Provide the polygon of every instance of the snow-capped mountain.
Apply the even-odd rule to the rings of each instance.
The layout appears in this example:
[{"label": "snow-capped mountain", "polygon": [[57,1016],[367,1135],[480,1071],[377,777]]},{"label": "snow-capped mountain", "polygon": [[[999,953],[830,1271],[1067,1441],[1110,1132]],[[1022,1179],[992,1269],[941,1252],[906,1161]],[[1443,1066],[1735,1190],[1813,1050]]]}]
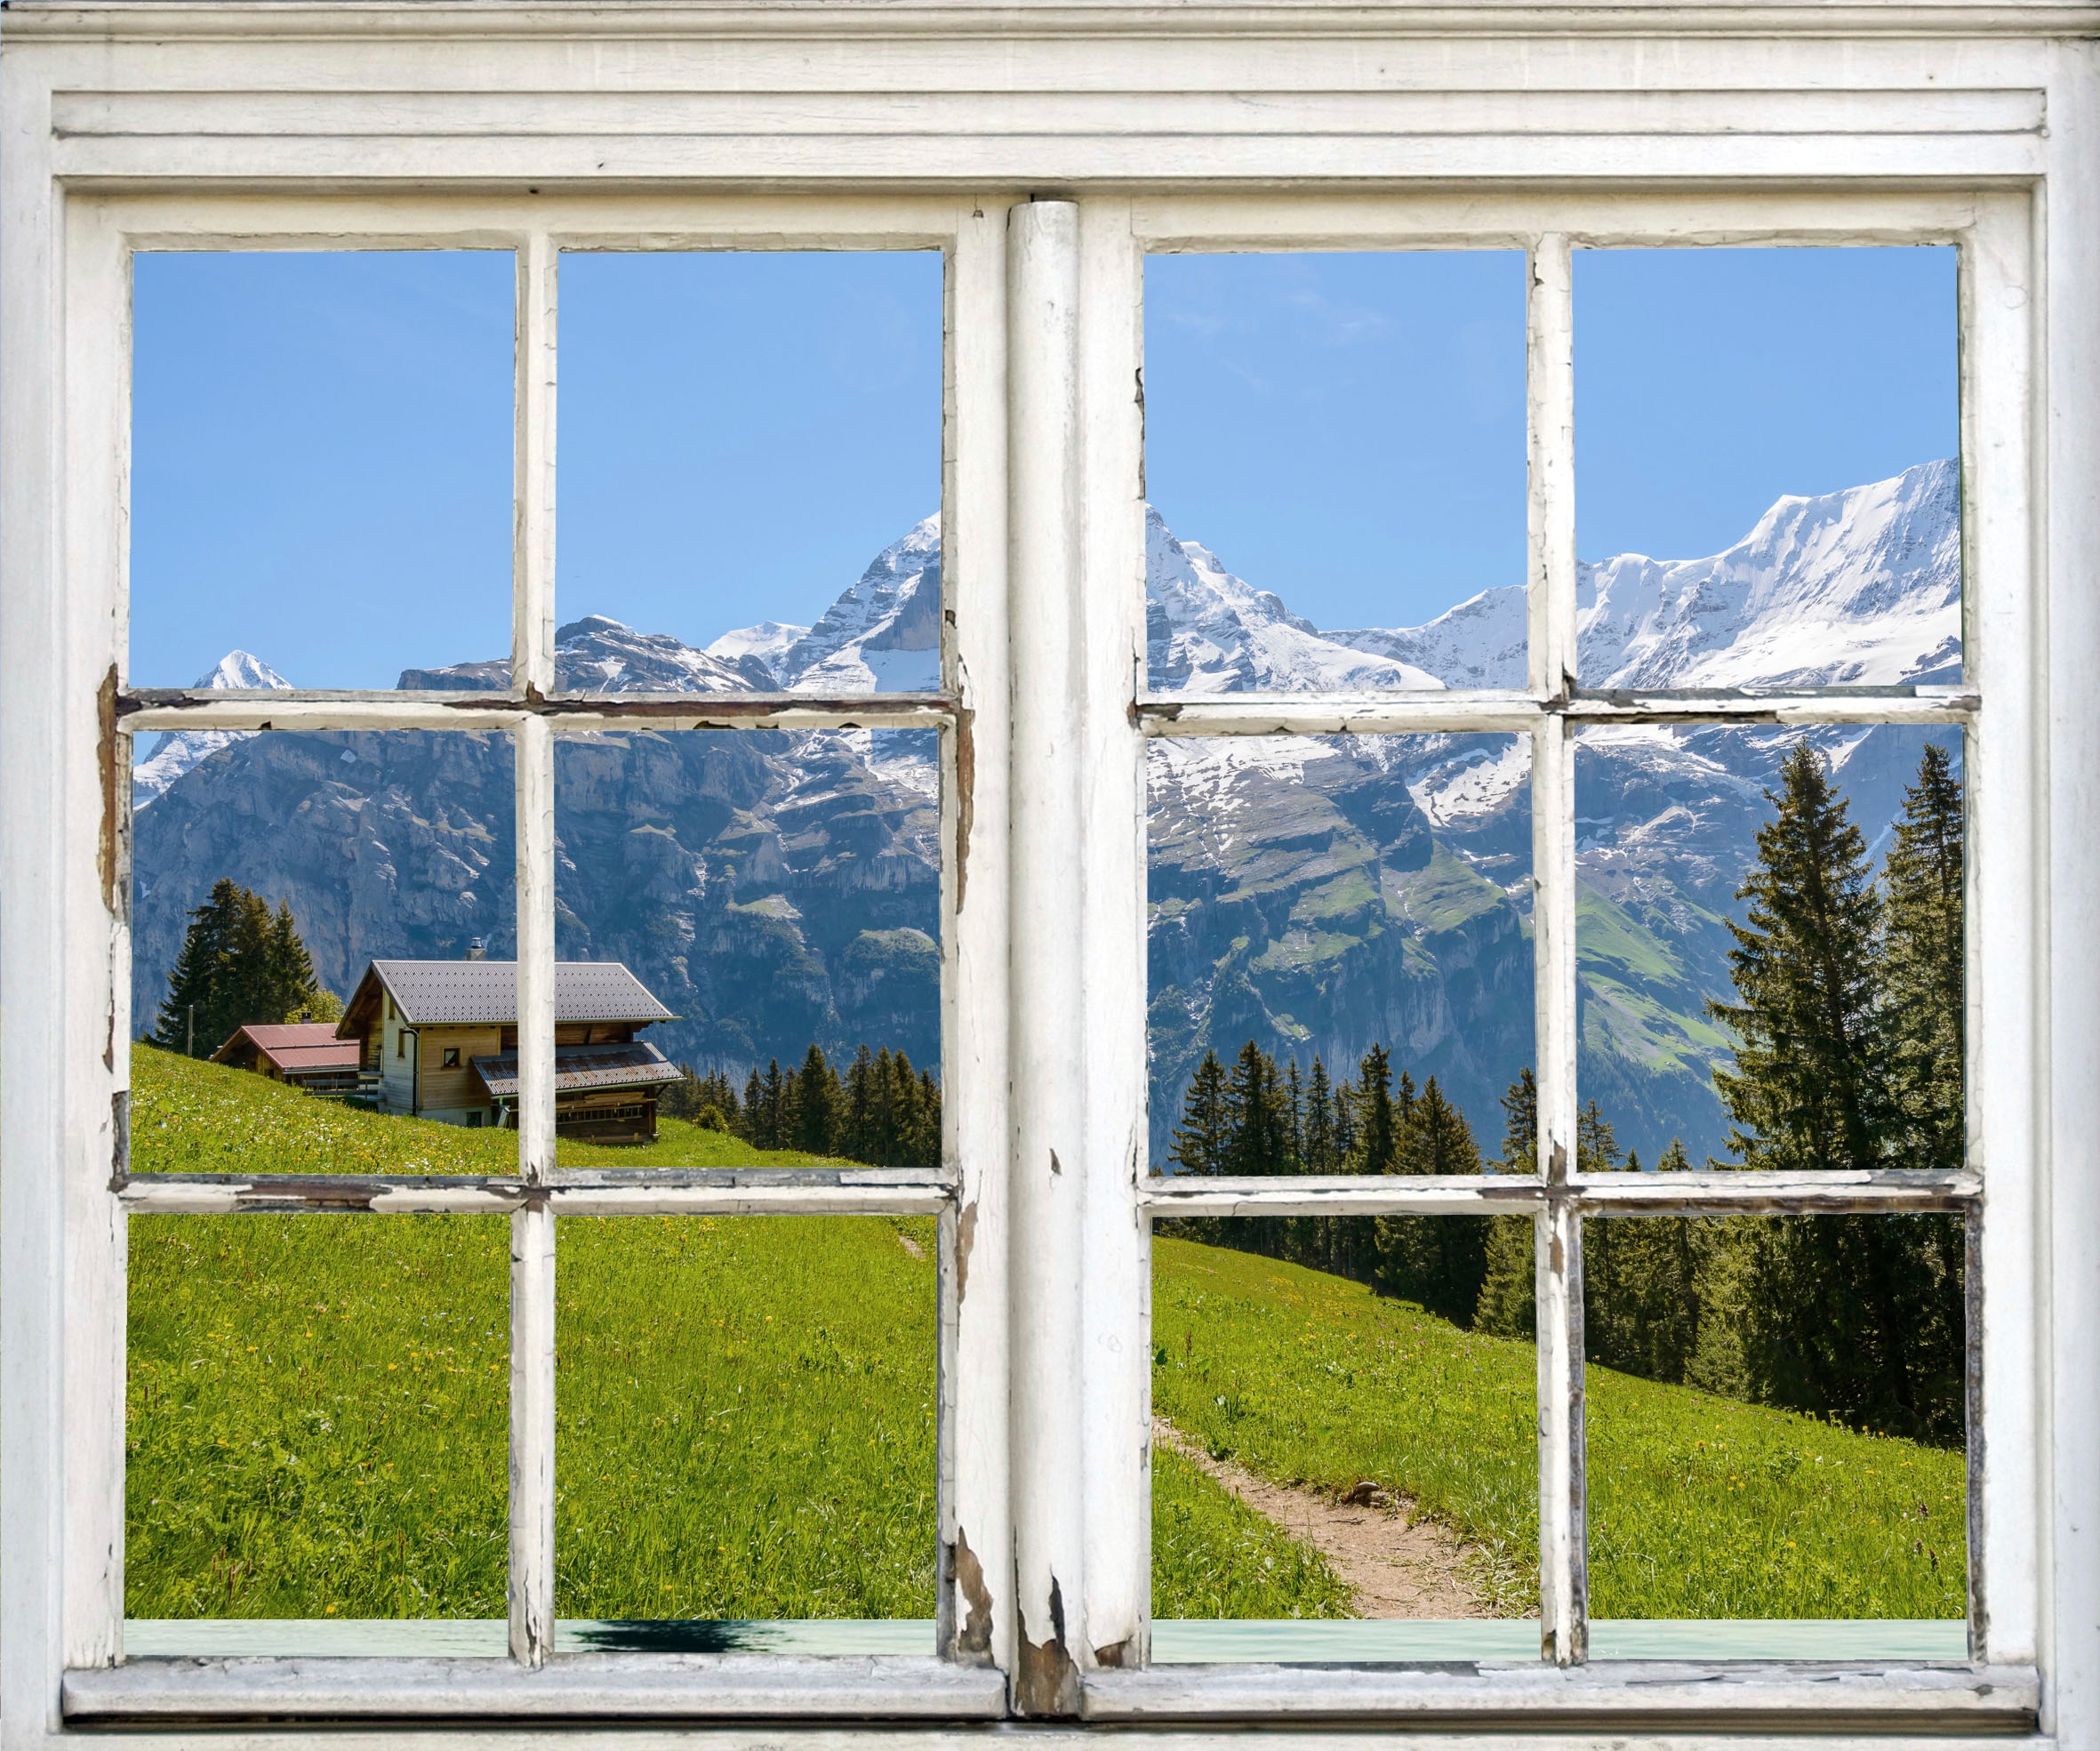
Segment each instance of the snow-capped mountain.
[{"label": "snow-capped mountain", "polygon": [[734,630],[719,637],[705,647],[707,655],[733,664],[749,656],[766,665],[769,674],[783,655],[812,630],[807,626],[768,620]]},{"label": "snow-capped mountain", "polygon": [[[1246,1038],[1342,1074],[1374,1039],[1418,1078],[1435,1072],[1494,1151],[1497,1096],[1532,1053],[1528,744],[1522,736],[1162,740],[1151,748],[1150,1004],[1155,1158],[1163,1160],[1187,1076],[1204,1050],[1235,1051]],[[665,1049],[732,1066],[883,1034],[930,1050],[938,959],[934,767],[896,734],[806,732],[681,739],[637,730],[562,747],[563,951],[624,958],[687,1019],[666,1028]],[[172,739],[136,769],[140,823],[136,1004],[148,1020],[188,908],[219,873],[294,902],[325,978],[342,982],[364,952],[444,952],[477,934],[502,952],[509,783],[504,737],[244,737],[195,731]],[[1647,1161],[1674,1134],[1698,1156],[1722,1145],[1711,1069],[1728,1050],[1703,1003],[1727,986],[1726,925],[1790,731],[1749,727],[1588,732],[1577,759],[1583,1084]],[[1580,678],[1587,687],[1731,687],[1951,679],[1959,670],[1960,549],[1956,468],[1935,462],[1880,483],[1778,503],[1721,554],[1672,562],[1625,554],[1583,566],[1578,581]],[[1147,513],[1150,686],[1198,691],[1521,687],[1526,678],[1523,586],[1482,591],[1420,628],[1322,631]],[[614,692],[931,689],[939,678],[940,521],[929,517],[886,548],[811,628],[767,622],[726,632],[703,650],[592,614],[558,630],[559,684]],[[1888,728],[1814,731],[1872,843],[1887,833],[1924,733]],[[507,658],[404,673],[403,687],[506,687]],[[254,658],[235,652],[201,687],[285,685]]]},{"label": "snow-capped mountain", "polygon": [[1147,507],[1148,675],[1156,690],[1204,693],[1318,688],[1344,690],[1439,687],[1445,684],[1433,674],[1392,655],[1350,647],[1321,633],[1311,622],[1289,612],[1278,597],[1254,587],[1228,571],[1205,547],[1174,537],[1157,510]]},{"label": "snow-capped mountain", "polygon": [[[246,732],[184,731],[165,735],[148,755],[133,765],[132,804],[135,810],[146,807],[185,774],[219,751],[245,738]],[[292,685],[249,652],[234,650],[193,684],[193,690],[288,690]]]},{"label": "snow-capped mountain", "polygon": [[806,634],[789,646],[771,665],[781,688],[798,693],[824,695],[878,691],[934,691],[940,684],[941,544],[938,514],[926,518],[876,557],[855,584],[845,592]]},{"label": "snow-capped mountain", "polygon": [[[1916,684],[1958,678],[1960,612],[1958,465],[1945,459],[1917,466],[1893,478],[1819,496],[1780,498],[1742,540],[1711,558],[1671,561],[1625,553],[1577,568],[1578,661],[1582,685],[1603,689]],[[1335,631],[1324,638],[1424,670],[1447,687],[1520,687],[1526,683],[1526,590],[1516,584],[1481,592],[1419,629]]]}]

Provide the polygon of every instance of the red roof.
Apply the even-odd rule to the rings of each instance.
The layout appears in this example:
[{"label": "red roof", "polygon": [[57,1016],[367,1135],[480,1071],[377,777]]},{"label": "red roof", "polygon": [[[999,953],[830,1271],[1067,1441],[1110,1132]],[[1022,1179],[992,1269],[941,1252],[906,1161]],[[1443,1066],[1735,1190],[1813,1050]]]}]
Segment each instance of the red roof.
[{"label": "red roof", "polygon": [[333,1022],[279,1024],[250,1024],[243,1027],[212,1055],[214,1061],[226,1062],[236,1054],[244,1040],[252,1044],[260,1055],[273,1063],[281,1073],[357,1070],[361,1043],[356,1040],[338,1040]]}]

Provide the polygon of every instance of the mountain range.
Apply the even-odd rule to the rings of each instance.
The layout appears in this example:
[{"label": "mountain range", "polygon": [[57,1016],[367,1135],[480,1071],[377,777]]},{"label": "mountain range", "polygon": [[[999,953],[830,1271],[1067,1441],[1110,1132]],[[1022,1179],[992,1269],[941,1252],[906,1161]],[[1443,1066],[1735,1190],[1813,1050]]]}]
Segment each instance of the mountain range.
[{"label": "mountain range", "polygon": [[[1519,736],[1158,741],[1150,757],[1150,1022],[1154,1160],[1165,1161],[1186,1077],[1206,1048],[1228,1055],[1247,1039],[1339,1073],[1377,1040],[1419,1080],[1435,1073],[1495,1153],[1499,1096],[1533,1052],[1528,749]],[[682,1019],[658,1029],[671,1056],[728,1067],[870,1041],[937,1055],[937,772],[928,732],[635,733],[562,739],[557,753],[557,936],[565,957],[625,959]],[[193,732],[168,737],[135,767],[134,1017],[149,1028],[189,908],[221,873],[293,904],[324,979],[340,990],[374,956],[457,953],[476,936],[501,955],[513,941],[509,740],[478,733],[243,736]],[[1751,727],[1586,731],[1577,754],[1581,1082],[1645,1161],[1679,1135],[1696,1159],[1725,1145],[1710,1072],[1728,1048],[1703,1002],[1727,990],[1727,926],[1779,759],[1797,733]],[[1840,494],[1781,500],[1727,550],[1693,561],[1619,555],[1580,570],[1578,663],[1585,685],[1650,687],[1933,682],[1960,674],[1960,535],[1957,470],[1943,461]],[[1487,590],[1420,628],[1320,630],[1152,513],[1146,526],[1150,685],[1193,691],[1521,687],[1526,667],[1523,585]],[[558,629],[558,684],[585,690],[848,692],[932,688],[939,679],[940,526],[927,518],[884,550],[812,627],[767,622],[726,632],[702,649],[589,615]],[[1815,732],[1872,841],[1887,833],[1926,733],[1878,727]],[[501,658],[404,672],[404,687],[505,687]],[[199,686],[285,686],[264,663],[236,651]]]}]

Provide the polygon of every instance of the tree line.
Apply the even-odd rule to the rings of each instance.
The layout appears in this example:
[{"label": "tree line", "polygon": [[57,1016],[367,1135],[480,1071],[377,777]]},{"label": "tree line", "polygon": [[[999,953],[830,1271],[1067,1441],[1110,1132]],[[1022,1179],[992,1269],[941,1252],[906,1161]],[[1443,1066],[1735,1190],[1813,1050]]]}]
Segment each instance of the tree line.
[{"label": "tree line", "polygon": [[797,1151],[878,1166],[940,1166],[942,1156],[942,1099],[939,1083],[930,1072],[915,1070],[904,1051],[861,1044],[842,1076],[813,1041],[800,1066],[782,1070],[777,1059],[749,1073],[741,1100],[730,1080],[717,1069],[698,1076],[687,1066],[684,1081],[669,1087],[660,1101],[661,1111],[736,1137],[759,1149]]},{"label": "tree line", "polygon": [[342,1001],[320,984],[287,900],[272,910],[266,898],[223,877],[215,882],[205,903],[194,910],[150,1040],[167,1049],[206,1058],[244,1024],[341,1019]]},{"label": "tree line", "polygon": [[[1728,955],[1735,1000],[1708,1006],[1737,1040],[1732,1067],[1715,1072],[1734,1159],[1704,1165],[1741,1169],[1957,1168],[1965,1161],[1961,785],[1944,749],[1926,748],[1880,876],[1822,758],[1804,743],[1789,754],[1739,900],[1748,903]],[[1590,1360],[1643,1376],[1839,1418],[1852,1426],[1943,1442],[1959,1442],[1963,1431],[1963,1234],[1959,1217],[1932,1216],[1590,1218],[1584,1225],[1584,1333]],[[1307,1072],[1247,1041],[1230,1069],[1207,1053],[1188,1088],[1172,1153],[1183,1171],[1202,1175],[1536,1172],[1536,1083],[1526,1068],[1503,1096],[1500,1153],[1486,1159],[1464,1115],[1430,1077],[1420,1087],[1377,1045],[1338,1083],[1317,1056]],[[1530,1217],[1401,1217],[1222,1219],[1176,1225],[1188,1233],[1351,1277],[1472,1329],[1527,1338],[1535,1332],[1535,1228]],[[1641,1169],[1593,1099],[1578,1115],[1577,1166],[1582,1173]],[[1674,1139],[1654,1169],[1679,1172],[1692,1165]]]}]

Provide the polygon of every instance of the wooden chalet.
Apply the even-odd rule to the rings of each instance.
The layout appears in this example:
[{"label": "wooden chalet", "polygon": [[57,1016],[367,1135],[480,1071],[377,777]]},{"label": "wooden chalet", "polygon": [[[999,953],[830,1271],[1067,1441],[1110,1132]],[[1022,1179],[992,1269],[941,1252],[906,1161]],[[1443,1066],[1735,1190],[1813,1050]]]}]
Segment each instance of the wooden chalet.
[{"label": "wooden chalet", "polygon": [[212,1061],[262,1074],[316,1094],[341,1096],[354,1093],[359,1086],[359,1057],[357,1042],[340,1038],[335,1022],[276,1024],[252,1024],[241,1027],[212,1054]]},{"label": "wooden chalet", "polygon": [[[341,1040],[355,1042],[365,1098],[377,1109],[467,1126],[515,1126],[518,1095],[517,963],[476,957],[460,960],[376,960],[367,966],[335,1031]],[[558,1134],[604,1141],[653,1141],[660,1090],[682,1073],[637,1033],[653,1023],[676,1018],[621,962],[564,962],[556,970],[556,1121]]]}]

